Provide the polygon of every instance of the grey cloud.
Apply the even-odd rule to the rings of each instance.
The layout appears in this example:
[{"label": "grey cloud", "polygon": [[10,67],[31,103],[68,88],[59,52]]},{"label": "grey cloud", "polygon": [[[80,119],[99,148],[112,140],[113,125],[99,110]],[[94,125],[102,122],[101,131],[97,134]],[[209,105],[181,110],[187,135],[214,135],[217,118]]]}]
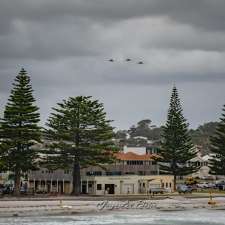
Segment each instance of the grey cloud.
[{"label": "grey cloud", "polygon": [[225,4],[224,0],[197,0],[182,1],[178,0],[124,0],[123,1],[117,0],[112,1],[96,0],[66,0],[62,1],[58,0],[51,0],[45,1],[41,0],[37,1],[33,0],[22,0],[18,1],[14,0],[9,1],[7,0],[1,0],[1,18],[8,23],[12,20],[16,19],[40,21],[56,20],[60,17],[79,17],[88,18],[91,20],[97,20],[101,21],[114,20],[116,21],[138,17],[153,16],[163,16],[171,18],[175,21],[201,27],[204,29],[220,30],[224,30],[225,26],[224,22],[225,18],[224,12]]},{"label": "grey cloud", "polygon": [[[31,77],[38,104],[41,109],[42,121],[43,125],[53,106],[64,98],[77,95],[92,95],[104,103],[110,118],[115,120],[115,125],[124,129],[141,119],[150,117],[157,124],[162,124],[165,120],[171,86],[176,82],[184,100],[185,112],[193,127],[207,120],[216,120],[221,107],[224,102],[225,64],[225,15],[223,11],[225,7],[225,0],[191,0],[187,1],[173,0],[63,0],[19,0],[0,0],[0,106],[2,111],[11,89],[11,83],[21,67],[25,67]],[[210,90],[210,96],[205,104],[203,103],[208,93],[204,90]],[[138,60],[144,60],[144,65],[137,65]],[[115,59],[114,63],[107,62],[110,57]],[[132,58],[132,62],[125,62],[126,57]]]},{"label": "grey cloud", "polygon": [[128,0],[120,1],[116,0],[112,1],[94,0],[67,0],[63,1],[55,0],[42,1],[29,0],[13,1],[2,0],[0,4],[0,58],[18,58],[42,60],[46,60],[61,59],[65,57],[89,56],[96,57],[102,57],[109,55],[115,51],[120,50],[124,52],[119,54],[126,54],[126,51],[135,47],[142,48],[173,49],[190,50],[197,49],[209,51],[224,51],[225,34],[224,29],[224,14],[222,10],[225,6],[225,1],[215,0],[214,2],[206,0],[194,1],[164,0]]}]

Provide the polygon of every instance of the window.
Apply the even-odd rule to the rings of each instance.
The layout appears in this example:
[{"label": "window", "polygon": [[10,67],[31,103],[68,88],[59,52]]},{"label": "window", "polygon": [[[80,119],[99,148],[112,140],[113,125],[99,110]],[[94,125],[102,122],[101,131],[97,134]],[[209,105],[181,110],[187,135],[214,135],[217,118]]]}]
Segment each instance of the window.
[{"label": "window", "polygon": [[102,184],[97,184],[97,190],[102,190]]},{"label": "window", "polygon": [[89,176],[101,176],[102,174],[102,172],[100,171],[90,171],[86,172],[86,175]]},{"label": "window", "polygon": [[70,170],[64,170],[64,174],[70,174]]},{"label": "window", "polygon": [[106,173],[107,176],[117,176],[115,175],[119,176],[123,173],[120,171],[110,171],[112,172],[108,171]]},{"label": "window", "polygon": [[143,161],[138,161],[140,160],[136,161],[138,160],[130,160],[132,161],[127,161],[127,165],[143,165]]},{"label": "window", "polygon": [[135,173],[133,172],[127,172],[124,174],[131,175],[135,175]]}]

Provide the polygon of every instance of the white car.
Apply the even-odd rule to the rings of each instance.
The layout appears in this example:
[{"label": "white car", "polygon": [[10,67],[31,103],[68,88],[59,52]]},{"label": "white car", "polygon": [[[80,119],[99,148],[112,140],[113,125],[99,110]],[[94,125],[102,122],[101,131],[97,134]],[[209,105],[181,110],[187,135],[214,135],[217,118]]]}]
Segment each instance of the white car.
[{"label": "white car", "polygon": [[200,183],[196,185],[198,189],[199,188],[208,188],[208,183],[204,182],[205,183]]}]

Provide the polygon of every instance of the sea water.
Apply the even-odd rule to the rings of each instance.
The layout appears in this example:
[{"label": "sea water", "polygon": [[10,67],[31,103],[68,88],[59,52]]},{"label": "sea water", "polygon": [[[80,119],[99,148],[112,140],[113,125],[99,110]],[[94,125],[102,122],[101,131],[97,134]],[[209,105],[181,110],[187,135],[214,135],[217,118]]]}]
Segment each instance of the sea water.
[{"label": "sea water", "polygon": [[93,214],[85,214],[66,216],[42,216],[28,217],[0,218],[0,225],[105,225],[103,224],[110,225],[132,225],[136,224],[145,225],[149,224],[156,225],[220,225],[225,224],[225,211],[221,210],[217,210],[197,209],[198,210],[177,211],[169,212],[165,212],[154,210],[127,210],[119,211],[101,212]]}]

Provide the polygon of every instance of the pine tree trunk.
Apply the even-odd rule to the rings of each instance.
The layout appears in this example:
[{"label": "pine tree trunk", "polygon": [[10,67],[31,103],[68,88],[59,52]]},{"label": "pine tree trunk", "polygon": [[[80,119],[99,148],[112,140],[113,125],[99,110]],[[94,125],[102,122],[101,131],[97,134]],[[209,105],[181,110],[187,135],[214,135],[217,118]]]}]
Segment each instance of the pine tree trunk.
[{"label": "pine tree trunk", "polygon": [[19,196],[20,194],[20,187],[21,179],[21,175],[19,170],[17,170],[15,171],[14,186],[14,195]]},{"label": "pine tree trunk", "polygon": [[176,190],[176,184],[177,182],[176,175],[174,175],[174,193]]},{"label": "pine tree trunk", "polygon": [[80,195],[81,190],[80,189],[80,183],[81,179],[80,174],[80,166],[79,162],[75,162],[74,164],[73,171],[73,190],[71,194],[72,195]]}]

